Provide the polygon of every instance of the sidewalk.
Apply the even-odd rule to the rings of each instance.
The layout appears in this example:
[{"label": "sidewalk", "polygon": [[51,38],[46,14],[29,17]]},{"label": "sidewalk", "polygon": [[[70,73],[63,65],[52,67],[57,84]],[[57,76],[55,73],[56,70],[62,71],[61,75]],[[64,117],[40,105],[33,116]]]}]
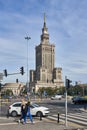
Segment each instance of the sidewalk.
[{"label": "sidewalk", "polygon": [[24,130],[24,129],[29,130],[33,129],[31,130],[78,130],[78,129],[79,128],[79,130],[82,130],[81,128],[75,126],[67,124],[69,125],[66,127],[64,123],[62,122],[58,123],[55,121],[45,120],[47,119],[39,120],[38,118],[34,118],[34,122],[36,123],[32,124],[31,125],[30,120],[28,120],[28,123],[24,125],[22,123],[18,123],[16,119],[11,117],[9,118],[4,117],[0,117],[0,130],[7,130],[12,128],[12,130],[16,130],[16,129],[20,130]]},{"label": "sidewalk", "polygon": [[36,123],[32,124],[31,125],[30,120],[27,124],[23,125],[22,123],[18,123],[18,122],[11,118],[7,118],[4,117],[0,118],[0,130],[9,130],[7,129],[18,130],[16,129],[21,130],[27,129],[25,130],[32,130],[30,129],[35,130],[78,130],[76,128],[68,126],[69,127],[65,127],[65,125],[63,124],[58,124],[57,122],[47,121],[41,120],[43,121],[37,120],[39,119],[34,119],[34,122]]},{"label": "sidewalk", "polygon": [[87,107],[86,109],[82,108],[79,109],[83,112],[87,112]]}]

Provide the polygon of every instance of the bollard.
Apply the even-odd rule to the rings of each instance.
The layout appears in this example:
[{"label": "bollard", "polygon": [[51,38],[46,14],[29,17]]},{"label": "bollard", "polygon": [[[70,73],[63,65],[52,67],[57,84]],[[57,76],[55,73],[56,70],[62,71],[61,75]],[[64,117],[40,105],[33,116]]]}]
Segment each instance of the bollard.
[{"label": "bollard", "polygon": [[58,116],[57,123],[59,123],[59,113],[58,111]]},{"label": "bollard", "polygon": [[86,110],[87,108],[86,104],[85,106],[84,104],[84,110]]},{"label": "bollard", "polygon": [[9,118],[9,110],[7,110],[7,118]]},{"label": "bollard", "polygon": [[42,113],[40,113],[40,122],[42,119]]}]

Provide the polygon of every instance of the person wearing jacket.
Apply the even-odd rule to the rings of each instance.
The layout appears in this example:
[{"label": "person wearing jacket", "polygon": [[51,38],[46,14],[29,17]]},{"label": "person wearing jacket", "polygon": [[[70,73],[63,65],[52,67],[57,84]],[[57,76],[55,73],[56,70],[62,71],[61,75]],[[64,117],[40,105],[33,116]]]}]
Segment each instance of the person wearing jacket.
[{"label": "person wearing jacket", "polygon": [[33,120],[32,115],[30,111],[30,101],[28,101],[26,105],[27,111],[27,117],[29,117],[31,122],[32,124],[33,122]]},{"label": "person wearing jacket", "polygon": [[27,112],[27,108],[26,104],[24,100],[22,100],[21,107],[21,116],[19,122],[23,119],[23,124],[27,123],[26,122]]}]

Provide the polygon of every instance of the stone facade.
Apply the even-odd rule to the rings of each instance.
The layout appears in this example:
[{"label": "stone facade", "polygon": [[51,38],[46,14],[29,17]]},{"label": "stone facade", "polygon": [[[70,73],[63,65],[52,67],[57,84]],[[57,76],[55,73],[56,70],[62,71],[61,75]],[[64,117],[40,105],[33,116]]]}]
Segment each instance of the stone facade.
[{"label": "stone facade", "polygon": [[21,90],[24,89],[25,89],[24,86],[24,84],[20,83],[8,83],[4,84],[4,85],[2,89],[2,92],[7,90],[9,90],[7,89],[12,90],[14,96],[16,96],[20,95]]},{"label": "stone facade", "polygon": [[46,18],[44,15],[44,24],[42,30],[41,40],[39,45],[38,46],[37,45],[35,49],[36,51],[36,70],[30,70],[30,80],[29,87],[30,85],[30,90],[37,92],[40,87],[59,87],[64,86],[64,82],[62,80],[62,68],[55,68],[55,45],[50,43],[49,41],[49,37],[48,30],[46,26]]}]

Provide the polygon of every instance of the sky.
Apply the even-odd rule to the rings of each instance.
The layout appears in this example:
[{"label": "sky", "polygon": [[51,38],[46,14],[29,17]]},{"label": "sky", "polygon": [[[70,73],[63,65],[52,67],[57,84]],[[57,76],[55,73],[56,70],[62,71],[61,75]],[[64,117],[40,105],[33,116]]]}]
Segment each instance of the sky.
[{"label": "sky", "polygon": [[8,77],[3,76],[3,80],[0,81],[3,83],[16,82],[16,79],[19,79],[19,82],[26,82],[27,80],[27,41],[24,37],[28,36],[32,38],[28,41],[29,48],[28,46],[28,64],[29,70],[31,69],[35,69],[35,46],[39,45],[40,43],[40,36],[42,33],[43,24],[44,20],[44,12],[46,15],[46,26],[47,26],[50,39],[50,43],[55,44],[55,67],[62,67],[62,73],[63,81],[65,81],[65,76],[70,79],[74,83],[77,81],[81,83],[87,83],[87,0],[5,0],[0,0],[0,73],[3,73],[3,69],[7,69],[8,74],[16,73],[20,73],[20,67],[24,65],[25,74],[23,75],[19,74],[13,75],[6,76]]}]

